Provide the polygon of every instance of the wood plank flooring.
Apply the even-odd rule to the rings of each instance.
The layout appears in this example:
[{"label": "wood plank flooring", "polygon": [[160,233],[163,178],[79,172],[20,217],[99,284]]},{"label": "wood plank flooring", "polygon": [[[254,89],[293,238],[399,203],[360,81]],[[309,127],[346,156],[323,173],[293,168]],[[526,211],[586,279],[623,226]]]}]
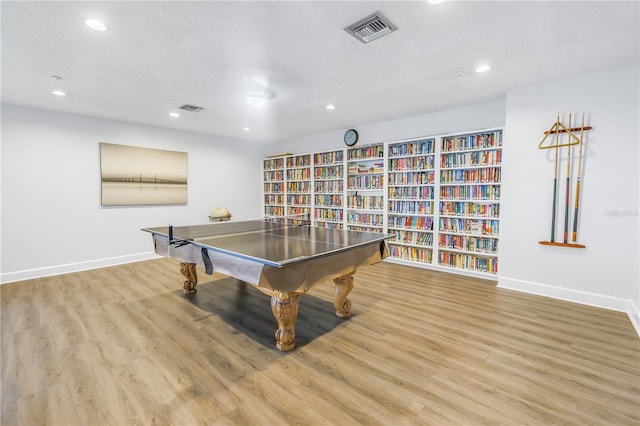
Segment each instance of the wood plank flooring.
[{"label": "wood plank flooring", "polygon": [[206,276],[201,269],[197,295],[182,295],[182,278],[176,260],[160,259],[95,270],[1,285],[1,425],[206,425],[625,425],[640,425],[640,340],[625,314],[499,289],[491,282],[384,262],[358,271],[352,293],[353,317],[344,321],[334,316],[331,284],[319,286],[302,296],[297,324],[297,349],[283,354],[274,348],[275,325],[268,297],[250,286],[221,275]]}]

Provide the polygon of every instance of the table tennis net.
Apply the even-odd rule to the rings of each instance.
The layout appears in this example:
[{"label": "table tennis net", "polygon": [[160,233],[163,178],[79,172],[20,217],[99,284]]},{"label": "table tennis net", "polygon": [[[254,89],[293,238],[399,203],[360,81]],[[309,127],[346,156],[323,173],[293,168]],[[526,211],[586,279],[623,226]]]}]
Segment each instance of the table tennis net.
[{"label": "table tennis net", "polygon": [[230,221],[207,223],[209,224],[169,227],[169,233],[170,239],[179,241],[192,240],[238,234],[242,234],[258,232],[266,232],[287,227],[294,226],[310,225],[310,219],[308,214],[306,215],[296,215],[267,217],[259,219],[240,221]]},{"label": "table tennis net", "polygon": [[285,216],[265,216],[264,220],[268,222],[275,223],[285,224],[290,225],[307,225],[307,226],[311,225],[310,213],[304,213],[302,214],[296,214]]}]

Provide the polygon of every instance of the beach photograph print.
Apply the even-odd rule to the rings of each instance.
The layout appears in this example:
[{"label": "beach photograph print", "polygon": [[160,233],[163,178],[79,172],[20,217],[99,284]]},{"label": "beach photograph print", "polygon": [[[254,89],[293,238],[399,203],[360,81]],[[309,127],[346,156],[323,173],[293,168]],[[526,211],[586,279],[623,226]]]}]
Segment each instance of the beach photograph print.
[{"label": "beach photograph print", "polygon": [[101,202],[103,206],[146,205],[170,205],[187,203],[187,152],[180,152],[136,147],[106,143],[100,143],[101,191]]}]

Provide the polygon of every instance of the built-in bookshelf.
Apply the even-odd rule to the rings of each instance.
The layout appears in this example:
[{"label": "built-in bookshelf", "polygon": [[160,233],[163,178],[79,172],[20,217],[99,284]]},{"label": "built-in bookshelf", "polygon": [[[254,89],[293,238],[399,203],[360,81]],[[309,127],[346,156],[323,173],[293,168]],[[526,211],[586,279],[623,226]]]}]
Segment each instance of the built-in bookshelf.
[{"label": "built-in bookshelf", "polygon": [[396,234],[395,240],[389,240],[390,255],[394,258],[428,264],[433,264],[435,169],[435,149],[436,143],[434,138],[388,144],[388,175],[387,232]]},{"label": "built-in bookshelf", "polygon": [[270,158],[263,160],[263,173],[264,213],[265,217],[278,216],[283,216],[285,213],[285,166],[284,157]]},{"label": "built-in bookshelf", "polygon": [[497,274],[498,268],[498,254],[502,144],[502,130],[492,131],[442,137],[440,147],[438,245],[438,265],[469,271]]},{"label": "built-in bookshelf", "polygon": [[373,232],[383,232],[385,207],[384,202],[385,181],[384,166],[384,144],[376,144],[347,149],[347,186],[346,197],[347,226],[349,230],[353,230]]},{"label": "built-in bookshelf", "polygon": [[294,155],[286,157],[286,196],[287,216],[294,215],[310,215],[312,204],[312,154],[305,154],[303,155]]},{"label": "built-in bookshelf", "polygon": [[307,214],[315,226],[395,234],[395,239],[389,241],[389,261],[488,278],[497,277],[500,218],[500,194],[502,151],[502,130],[497,129],[366,145],[330,151],[270,158],[263,161],[264,212],[266,216]]},{"label": "built-in bookshelf", "polygon": [[314,199],[313,222],[315,226],[330,228],[343,228],[345,215],[344,214],[344,150],[333,151],[313,154],[314,169],[313,182],[314,187],[313,194]]}]

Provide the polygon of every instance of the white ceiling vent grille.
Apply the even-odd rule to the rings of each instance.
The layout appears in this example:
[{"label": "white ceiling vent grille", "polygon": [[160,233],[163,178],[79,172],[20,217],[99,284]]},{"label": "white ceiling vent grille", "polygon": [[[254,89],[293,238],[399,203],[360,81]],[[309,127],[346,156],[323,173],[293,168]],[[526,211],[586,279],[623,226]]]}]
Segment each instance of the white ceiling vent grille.
[{"label": "white ceiling vent grille", "polygon": [[190,112],[197,112],[202,110],[204,108],[196,106],[187,104],[185,104],[181,106],[180,105],[179,109]]},{"label": "white ceiling vent grille", "polygon": [[379,12],[372,14],[343,29],[354,37],[364,43],[367,43],[386,35],[398,29],[394,25]]}]

